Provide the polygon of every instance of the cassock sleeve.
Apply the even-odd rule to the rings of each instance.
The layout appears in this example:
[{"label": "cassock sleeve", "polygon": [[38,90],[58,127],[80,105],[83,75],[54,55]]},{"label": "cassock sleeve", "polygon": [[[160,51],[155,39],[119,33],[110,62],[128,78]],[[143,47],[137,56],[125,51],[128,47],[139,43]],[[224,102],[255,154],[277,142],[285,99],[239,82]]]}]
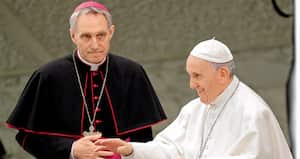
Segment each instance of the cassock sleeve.
[{"label": "cassock sleeve", "polygon": [[[242,135],[238,138],[236,140],[233,145],[228,145],[228,149],[224,153],[223,155],[211,156],[200,158],[203,159],[265,159],[269,158],[276,159],[291,159],[293,158],[288,148],[285,138],[275,117],[269,109],[265,109],[258,112],[252,114],[255,116],[247,117],[244,122],[244,126],[241,130]],[[174,122],[160,133],[157,136],[153,141],[145,144],[141,143],[132,143],[134,152],[131,156],[125,157],[125,159],[172,159],[184,159],[185,154],[184,149],[184,140],[187,136],[186,129],[186,124],[189,119],[189,115],[181,111],[180,115],[177,118]]]},{"label": "cassock sleeve", "polygon": [[25,150],[34,156],[39,159],[68,159],[70,155],[72,144],[74,141],[74,139],[55,136],[44,135],[40,135],[29,133],[24,132],[20,130],[16,136],[16,139],[18,142],[23,148]]},{"label": "cassock sleeve", "polygon": [[186,130],[187,122],[189,117],[188,116],[183,109],[175,120],[170,125],[157,135],[153,141],[145,143],[138,143],[134,142],[132,143],[134,151],[134,153],[130,156],[124,158],[127,159],[125,158],[131,159],[129,158],[138,159],[181,159],[184,153],[182,147],[181,143],[182,143],[186,135]]}]

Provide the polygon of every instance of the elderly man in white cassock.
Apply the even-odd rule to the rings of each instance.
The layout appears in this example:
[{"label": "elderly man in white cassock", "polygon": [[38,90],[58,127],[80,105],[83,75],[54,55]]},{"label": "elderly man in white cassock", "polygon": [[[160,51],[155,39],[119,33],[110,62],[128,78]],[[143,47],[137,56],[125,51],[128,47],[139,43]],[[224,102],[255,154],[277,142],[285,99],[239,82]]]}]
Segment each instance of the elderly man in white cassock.
[{"label": "elderly man in white cassock", "polygon": [[118,139],[101,139],[97,143],[106,146],[108,150],[119,153],[125,158],[144,159],[293,159],[290,150],[279,124],[271,110],[265,101],[249,87],[239,80],[237,76],[233,74],[234,63],[232,54],[229,48],[221,42],[214,39],[201,42],[194,47],[187,59],[186,66],[186,70],[190,78],[190,87],[196,91],[199,97],[191,101],[184,106],[175,121],[165,129],[157,135],[153,141],[145,143],[128,142]]}]

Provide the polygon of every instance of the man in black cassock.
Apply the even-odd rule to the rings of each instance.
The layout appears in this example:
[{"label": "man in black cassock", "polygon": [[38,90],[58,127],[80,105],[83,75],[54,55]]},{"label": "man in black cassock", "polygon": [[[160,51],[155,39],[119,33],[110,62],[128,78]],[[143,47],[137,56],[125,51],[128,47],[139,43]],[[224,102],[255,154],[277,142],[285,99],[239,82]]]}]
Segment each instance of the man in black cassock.
[{"label": "man in black cassock", "polygon": [[110,44],[115,28],[112,23],[111,16],[108,9],[104,5],[94,1],[86,1],[77,6],[70,18],[70,32],[71,38],[77,49],[71,54],[67,56],[51,62],[37,69],[32,75],[24,89],[14,110],[11,114],[7,122],[8,126],[19,130],[16,138],[18,142],[25,150],[33,155],[37,158],[46,159],[44,158],[59,159],[63,158],[86,159],[95,159],[104,157],[109,158],[119,158],[120,156],[110,154],[101,146],[94,144],[100,137],[118,137],[126,140],[143,142],[152,140],[152,133],[151,126],[167,118],[150,82],[142,66],[128,59],[109,53]]}]

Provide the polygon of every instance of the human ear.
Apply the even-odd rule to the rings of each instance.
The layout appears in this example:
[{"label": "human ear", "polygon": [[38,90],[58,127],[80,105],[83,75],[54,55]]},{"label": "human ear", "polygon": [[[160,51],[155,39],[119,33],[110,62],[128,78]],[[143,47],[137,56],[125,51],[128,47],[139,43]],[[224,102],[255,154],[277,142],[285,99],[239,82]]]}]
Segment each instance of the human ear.
[{"label": "human ear", "polygon": [[69,29],[70,36],[72,41],[73,41],[74,44],[76,44],[75,34],[73,29]]},{"label": "human ear", "polygon": [[111,25],[109,29],[110,29],[110,38],[111,40],[115,31],[115,25]]},{"label": "human ear", "polygon": [[230,69],[229,71],[228,67],[220,67],[218,70],[218,73],[219,81],[222,83],[228,82],[227,81],[230,76]]}]

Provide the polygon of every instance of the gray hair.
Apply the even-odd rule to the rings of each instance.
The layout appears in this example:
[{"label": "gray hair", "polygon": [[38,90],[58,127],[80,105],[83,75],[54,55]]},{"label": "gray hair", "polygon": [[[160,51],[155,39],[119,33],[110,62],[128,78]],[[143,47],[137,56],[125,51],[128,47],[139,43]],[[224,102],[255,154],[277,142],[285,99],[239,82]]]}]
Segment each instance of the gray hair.
[{"label": "gray hair", "polygon": [[70,28],[70,29],[74,30],[76,27],[76,23],[78,19],[79,16],[83,14],[93,13],[97,13],[102,14],[104,15],[108,23],[108,26],[111,26],[112,24],[112,16],[108,11],[97,9],[99,8],[92,7],[88,7],[72,13],[72,15],[71,15],[69,20]]},{"label": "gray hair", "polygon": [[235,65],[233,60],[230,61],[225,63],[220,63],[210,62],[213,66],[215,69],[219,69],[220,67],[224,67],[223,66],[228,68],[230,72],[231,77],[234,73]]}]

